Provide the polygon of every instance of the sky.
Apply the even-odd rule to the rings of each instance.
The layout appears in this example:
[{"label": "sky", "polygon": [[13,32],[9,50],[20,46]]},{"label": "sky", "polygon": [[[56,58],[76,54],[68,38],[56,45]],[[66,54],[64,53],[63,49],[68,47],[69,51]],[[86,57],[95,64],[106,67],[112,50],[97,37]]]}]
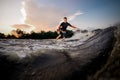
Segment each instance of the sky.
[{"label": "sky", "polygon": [[120,5],[120,0],[0,0],[0,32],[3,33],[7,34],[11,32],[11,30],[16,29],[20,29],[25,31],[28,32],[32,31],[39,32],[42,30],[48,31],[51,30],[51,31],[56,30],[57,27],[60,23],[63,17],[68,17],[68,22],[77,27],[81,29],[90,29],[105,28],[115,24],[116,23],[120,22],[120,8],[119,3]]}]

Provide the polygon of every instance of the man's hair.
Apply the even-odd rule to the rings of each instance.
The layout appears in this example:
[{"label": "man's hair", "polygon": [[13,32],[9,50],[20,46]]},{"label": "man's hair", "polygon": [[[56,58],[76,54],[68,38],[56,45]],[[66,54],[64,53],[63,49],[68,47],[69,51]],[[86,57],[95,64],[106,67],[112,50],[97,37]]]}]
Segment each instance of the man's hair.
[{"label": "man's hair", "polygon": [[67,17],[64,17],[64,19],[67,19]]}]

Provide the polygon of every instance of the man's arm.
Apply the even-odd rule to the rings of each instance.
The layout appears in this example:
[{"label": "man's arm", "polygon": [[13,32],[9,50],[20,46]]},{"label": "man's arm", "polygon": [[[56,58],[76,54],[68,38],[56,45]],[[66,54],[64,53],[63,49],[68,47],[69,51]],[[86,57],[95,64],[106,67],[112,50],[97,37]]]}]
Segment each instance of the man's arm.
[{"label": "man's arm", "polygon": [[77,28],[77,31],[80,31],[80,29],[76,27],[71,25],[70,27],[75,28]]},{"label": "man's arm", "polygon": [[76,28],[78,28],[72,25],[69,27]]},{"label": "man's arm", "polygon": [[58,27],[58,31],[60,31],[61,26],[59,24]]},{"label": "man's arm", "polygon": [[69,26],[73,28],[78,28],[74,26],[69,23],[68,24]]}]

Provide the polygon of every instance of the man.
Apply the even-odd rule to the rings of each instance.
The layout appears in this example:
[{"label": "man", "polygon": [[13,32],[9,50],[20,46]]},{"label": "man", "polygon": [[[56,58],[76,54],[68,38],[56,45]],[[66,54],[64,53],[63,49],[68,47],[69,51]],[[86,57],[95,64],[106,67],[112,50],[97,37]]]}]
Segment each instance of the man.
[{"label": "man", "polygon": [[62,41],[65,41],[66,30],[68,26],[72,27],[73,28],[78,28],[74,26],[67,22],[67,17],[64,17],[63,19],[64,21],[59,25],[57,30],[58,34],[57,38],[55,40],[56,43],[58,39],[62,36],[62,38],[63,36]]}]

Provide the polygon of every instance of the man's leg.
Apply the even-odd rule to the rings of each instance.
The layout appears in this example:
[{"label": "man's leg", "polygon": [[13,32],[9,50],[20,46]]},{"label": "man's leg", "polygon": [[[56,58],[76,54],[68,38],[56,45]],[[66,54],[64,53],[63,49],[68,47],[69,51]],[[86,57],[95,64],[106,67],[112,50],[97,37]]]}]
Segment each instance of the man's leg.
[{"label": "man's leg", "polygon": [[55,40],[56,43],[57,41],[61,36],[61,34],[59,34]]},{"label": "man's leg", "polygon": [[61,33],[63,34],[62,42],[63,41],[65,41],[66,32]]},{"label": "man's leg", "polygon": [[65,41],[65,37],[63,35],[62,41]]}]

